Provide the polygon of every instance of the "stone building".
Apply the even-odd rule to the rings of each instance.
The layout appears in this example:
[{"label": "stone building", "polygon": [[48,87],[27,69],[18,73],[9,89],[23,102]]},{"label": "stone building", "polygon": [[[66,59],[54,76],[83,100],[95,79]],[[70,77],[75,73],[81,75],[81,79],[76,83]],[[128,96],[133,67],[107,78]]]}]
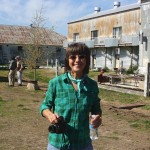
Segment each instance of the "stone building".
[{"label": "stone building", "polygon": [[139,34],[140,39],[139,50],[140,57],[139,58],[139,68],[141,73],[144,72],[142,73],[146,72],[146,67],[148,62],[149,64],[150,60],[150,0],[141,0],[141,24]]},{"label": "stone building", "polygon": [[91,50],[91,69],[96,68],[103,68],[107,67],[112,70],[116,69],[129,69],[130,66],[139,66],[139,32],[141,21],[141,14],[140,7],[141,3],[139,2],[130,5],[122,6],[120,2],[116,1],[115,0],[113,9],[102,11],[100,7],[95,7],[94,11],[93,13],[68,23],[68,36],[67,41],[64,42],[64,47],[67,47],[68,44],[74,42],[84,42]]},{"label": "stone building", "polygon": [[[26,44],[32,44],[33,39],[32,38],[31,27],[23,26],[2,25],[0,25],[0,26],[0,64],[7,64],[11,58],[11,57],[19,55],[23,58],[24,56],[24,49]],[[45,28],[40,28],[40,33],[41,31],[40,37],[41,35],[43,39],[40,45],[42,48],[44,52],[44,58],[43,66],[44,64],[46,65],[47,61],[47,59],[50,63],[52,59],[54,62],[57,58],[59,61],[64,60],[65,56],[65,51],[63,47],[63,41],[66,40],[66,37],[55,32],[55,31]]]}]

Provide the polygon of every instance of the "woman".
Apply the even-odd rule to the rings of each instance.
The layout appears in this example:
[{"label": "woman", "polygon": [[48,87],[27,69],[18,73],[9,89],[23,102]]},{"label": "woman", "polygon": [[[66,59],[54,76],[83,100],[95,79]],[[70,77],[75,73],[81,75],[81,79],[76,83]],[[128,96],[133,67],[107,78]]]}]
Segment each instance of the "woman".
[{"label": "woman", "polygon": [[62,149],[69,150],[93,150],[93,148],[90,137],[89,132],[89,114],[94,114],[95,118],[91,120],[91,123],[95,129],[101,125],[101,115],[100,100],[98,97],[99,90],[96,82],[88,77],[87,75],[89,71],[90,61],[90,50],[85,44],[81,43],[74,43],[67,48],[66,53],[66,73],[63,74],[51,80],[50,80],[47,93],[43,102],[40,108],[41,114],[51,123],[55,125],[60,121],[60,115],[64,118],[66,125],[67,126],[63,126],[64,130],[63,133],[58,134],[56,133],[49,133],[49,138],[48,150],[58,150]]},{"label": "woman", "polygon": [[16,58],[15,58],[17,62],[17,74],[18,82],[18,86],[22,86],[22,75],[23,65],[21,59],[21,57],[20,56],[16,56]]}]

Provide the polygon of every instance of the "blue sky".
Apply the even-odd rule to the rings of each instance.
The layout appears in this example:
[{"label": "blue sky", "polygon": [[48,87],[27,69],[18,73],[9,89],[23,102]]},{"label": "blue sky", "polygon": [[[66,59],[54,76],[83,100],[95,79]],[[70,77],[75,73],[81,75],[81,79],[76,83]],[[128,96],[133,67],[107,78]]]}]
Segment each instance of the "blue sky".
[{"label": "blue sky", "polygon": [[[36,11],[39,11],[43,6],[43,17],[46,18],[44,27],[50,28],[54,27],[54,30],[59,33],[63,35],[67,36],[67,26],[68,28],[67,22],[72,21],[89,14],[94,13],[94,7],[100,7],[102,12],[109,9],[113,9],[113,4],[115,0],[0,0],[0,7],[1,5],[0,12],[0,24],[9,25],[18,25],[29,26],[32,22],[33,18],[35,15]],[[138,2],[138,0],[118,0],[121,2],[121,6],[132,4]]]}]

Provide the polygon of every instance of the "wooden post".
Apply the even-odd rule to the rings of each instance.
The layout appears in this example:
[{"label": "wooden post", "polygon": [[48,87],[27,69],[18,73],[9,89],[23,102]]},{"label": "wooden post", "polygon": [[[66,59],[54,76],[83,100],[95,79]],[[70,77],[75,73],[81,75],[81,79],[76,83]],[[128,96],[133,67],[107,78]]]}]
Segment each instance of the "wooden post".
[{"label": "wooden post", "polygon": [[49,59],[47,59],[47,69],[49,65]]},{"label": "wooden post", "polygon": [[145,77],[144,82],[144,96],[146,97],[150,95],[149,88],[150,90],[150,63],[148,63],[146,69]]},{"label": "wooden post", "polygon": [[57,58],[55,64],[56,62],[56,76],[58,76],[58,60]]}]

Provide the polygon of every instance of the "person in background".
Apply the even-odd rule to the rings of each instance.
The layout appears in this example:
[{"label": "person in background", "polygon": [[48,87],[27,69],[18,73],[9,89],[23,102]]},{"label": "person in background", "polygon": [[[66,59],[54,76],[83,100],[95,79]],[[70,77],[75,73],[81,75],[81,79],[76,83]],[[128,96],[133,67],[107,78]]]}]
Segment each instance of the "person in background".
[{"label": "person in background", "polygon": [[18,82],[18,86],[22,86],[22,75],[23,65],[21,59],[21,57],[20,56],[16,56],[15,58],[17,62],[17,74]]},{"label": "person in background", "polygon": [[15,59],[15,57],[12,57],[9,63],[10,63],[9,66],[9,72],[8,76],[9,86],[14,86],[15,81],[15,77],[17,65],[17,63]]},{"label": "person in background", "polygon": [[[98,97],[99,91],[97,84],[97,82],[93,80],[88,77],[90,62],[90,50],[85,44],[81,43],[76,43],[69,45],[66,51],[66,71],[65,73],[54,78],[49,81],[48,89],[45,97],[40,107],[40,111],[41,115],[47,119],[49,123],[55,126],[59,124],[63,117],[63,122],[61,126],[61,131],[56,129],[55,131],[49,130],[48,141],[48,145],[47,150],[58,150],[62,149],[69,150],[93,150],[92,142],[90,138],[89,121],[89,114],[96,116],[91,121],[92,127],[96,128],[100,126],[102,121],[102,112],[100,104],[100,98]],[[52,129],[51,125],[48,129]],[[66,125],[63,125],[65,121]]]},{"label": "person in background", "polygon": [[100,74],[98,76],[98,81],[101,85],[102,82],[104,82],[104,76],[103,78],[104,70],[105,69],[101,69],[100,72]]}]

